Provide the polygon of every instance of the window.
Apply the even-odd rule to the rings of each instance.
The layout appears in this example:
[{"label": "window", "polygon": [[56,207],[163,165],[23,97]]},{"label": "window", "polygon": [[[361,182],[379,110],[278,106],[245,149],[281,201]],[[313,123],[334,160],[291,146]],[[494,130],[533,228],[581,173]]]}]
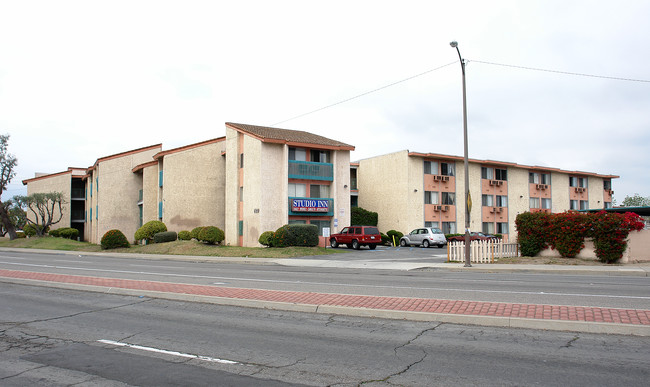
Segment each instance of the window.
[{"label": "window", "polygon": [[455,234],[456,232],[456,223],[454,222],[442,222],[442,229],[444,234]]},{"label": "window", "polygon": [[289,160],[302,161],[306,161],[306,153],[305,149],[297,148],[291,148],[290,146],[289,151]]},{"label": "window", "polygon": [[429,191],[425,191],[425,196],[424,201],[425,199],[425,204],[435,204],[435,205],[439,204],[439,193],[437,192]]},{"label": "window", "polygon": [[588,188],[588,179],[586,178],[578,178],[578,186],[584,188]]},{"label": "window", "polygon": [[446,205],[454,205],[455,201],[455,193],[443,192],[442,193],[442,199],[441,204]]},{"label": "window", "polygon": [[529,183],[538,184],[540,184],[540,175],[539,173],[529,172]]},{"label": "window", "polygon": [[438,222],[428,221],[425,222],[425,227],[432,227],[437,228],[438,226]]},{"label": "window", "polygon": [[584,200],[581,200],[579,204],[580,204],[580,210],[588,210],[589,208],[588,201]]},{"label": "window", "polygon": [[604,207],[605,209],[612,208],[612,202],[604,202]]},{"label": "window", "polygon": [[494,196],[490,195],[482,195],[482,206],[490,207],[494,206]]},{"label": "window", "polygon": [[323,236],[323,228],[329,228],[330,226],[330,221],[328,220],[310,220],[310,224],[316,225],[318,228],[318,232],[320,236]]},{"label": "window", "polygon": [[311,186],[310,184],[310,198],[329,198],[329,186],[327,185],[316,185],[312,184]]},{"label": "window", "polygon": [[578,200],[570,200],[570,210],[578,210]]},{"label": "window", "polygon": [[541,179],[541,184],[543,184],[550,185],[551,183],[551,176],[552,175],[543,173],[540,175]]},{"label": "window", "polygon": [[329,151],[321,150],[311,150],[310,153],[310,162],[330,163],[330,153]]},{"label": "window", "polygon": [[243,202],[243,186],[240,186],[239,189],[239,201],[242,202]]},{"label": "window", "polygon": [[292,221],[291,218],[288,222],[288,224],[305,224],[308,222],[305,220],[297,220],[293,219]]},{"label": "window", "polygon": [[574,177],[570,176],[569,179],[569,183],[570,187],[577,187],[578,185],[577,177]]},{"label": "window", "polygon": [[496,198],[496,206],[499,207],[506,207],[508,206],[507,201],[507,196],[499,195],[497,195]]},{"label": "window", "polygon": [[531,209],[535,209],[540,208],[540,199],[538,198],[530,198],[529,204],[530,202],[530,207]]},{"label": "window", "polygon": [[291,197],[306,197],[306,185],[304,184],[290,183],[288,185],[288,196]]},{"label": "window", "polygon": [[493,169],[491,168],[485,167],[481,167],[481,175],[482,179],[493,179]]},{"label": "window", "polygon": [[242,153],[240,153],[240,163],[239,167],[242,168],[244,167],[244,154]]},{"label": "window", "polygon": [[504,223],[497,223],[496,226],[497,224],[496,232],[499,234],[507,234],[509,233],[508,228],[508,223],[506,222]]},{"label": "window", "polygon": [[495,224],[492,222],[483,222],[482,225],[482,232],[485,234],[494,234],[494,229]]},{"label": "window", "polygon": [[436,162],[428,161],[424,161],[424,172],[425,174],[429,174],[438,175],[438,163]]},{"label": "window", "polygon": [[456,164],[448,163],[441,163],[441,175],[450,176],[454,176],[454,165]]},{"label": "window", "polygon": [[603,182],[603,186],[604,190],[611,190],[611,180],[604,180]]},{"label": "window", "polygon": [[243,224],[243,220],[240,220],[238,223],[238,236],[243,236],[243,228],[244,230]]},{"label": "window", "polygon": [[497,169],[499,168],[495,169],[495,179],[498,180],[507,181],[507,170],[505,169]]},{"label": "window", "polygon": [[546,209],[551,209],[551,203],[552,203],[550,198],[545,198],[541,199],[541,208]]}]

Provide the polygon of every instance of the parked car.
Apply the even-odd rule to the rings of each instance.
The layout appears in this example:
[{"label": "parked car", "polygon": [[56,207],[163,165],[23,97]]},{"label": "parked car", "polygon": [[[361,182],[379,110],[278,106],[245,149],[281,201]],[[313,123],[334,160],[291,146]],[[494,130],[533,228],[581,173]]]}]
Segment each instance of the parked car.
[{"label": "parked car", "polygon": [[423,228],[419,228],[412,231],[408,234],[402,237],[399,242],[402,247],[409,245],[415,245],[427,248],[434,245],[438,246],[440,248],[444,247],[447,243],[444,233],[440,229],[431,227],[427,227]]},{"label": "parked car", "polygon": [[[483,241],[484,240],[495,240],[495,241],[499,239],[497,236],[488,234],[484,234],[480,232],[471,232],[470,235],[470,241],[479,240]],[[464,234],[462,235],[454,236],[448,238],[448,241],[459,241],[464,242],[465,240],[465,236]]]},{"label": "parked car", "polygon": [[335,248],[344,243],[348,248],[359,249],[363,246],[367,246],[372,250],[374,250],[378,244],[381,244],[381,236],[377,227],[373,226],[352,226],[346,227],[339,233],[333,234],[330,237],[330,247]]}]

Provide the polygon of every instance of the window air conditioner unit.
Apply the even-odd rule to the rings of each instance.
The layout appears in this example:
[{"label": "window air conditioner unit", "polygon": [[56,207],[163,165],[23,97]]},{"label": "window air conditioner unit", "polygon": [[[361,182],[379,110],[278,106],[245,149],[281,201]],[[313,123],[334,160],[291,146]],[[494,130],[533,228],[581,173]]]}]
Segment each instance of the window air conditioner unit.
[{"label": "window air conditioner unit", "polygon": [[441,206],[439,205],[435,205],[434,207],[434,211],[441,211]]},{"label": "window air conditioner unit", "polygon": [[496,209],[495,207],[491,207],[490,210],[491,213],[493,213],[497,210]]},{"label": "window air conditioner unit", "polygon": [[442,176],[442,181],[449,181],[449,176]]},{"label": "window air conditioner unit", "polygon": [[445,212],[449,210],[449,206],[448,205],[444,205],[443,207],[442,205],[442,211]]}]

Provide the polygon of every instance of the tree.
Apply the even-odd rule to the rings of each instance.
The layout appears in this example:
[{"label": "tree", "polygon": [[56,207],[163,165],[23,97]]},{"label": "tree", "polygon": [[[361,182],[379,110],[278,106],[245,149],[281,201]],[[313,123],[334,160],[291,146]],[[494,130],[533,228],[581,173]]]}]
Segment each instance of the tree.
[{"label": "tree", "polygon": [[[8,215],[10,223],[14,226],[14,230],[20,230],[25,226],[26,222],[26,214],[13,200],[8,200],[0,204],[5,208]],[[5,236],[8,232],[7,228],[2,224],[0,235]]]},{"label": "tree", "polygon": [[59,192],[50,192],[48,193],[37,193],[27,196],[18,196],[14,197],[19,206],[31,215],[33,219],[28,216],[26,219],[28,224],[33,225],[36,230],[36,236],[42,236],[50,226],[56,224],[62,219],[63,215],[64,204],[66,204],[63,193]]},{"label": "tree", "polygon": [[635,207],[650,206],[650,197],[644,197],[640,196],[637,192],[632,196],[626,196],[622,203],[623,208],[624,207]]},{"label": "tree", "polygon": [[[17,160],[15,156],[7,153],[9,135],[0,135],[0,199],[3,192],[6,190],[7,186],[15,175],[15,168],[17,164]],[[14,224],[11,221],[7,206],[0,201],[0,222],[9,235],[11,240],[15,239],[17,236]]]}]

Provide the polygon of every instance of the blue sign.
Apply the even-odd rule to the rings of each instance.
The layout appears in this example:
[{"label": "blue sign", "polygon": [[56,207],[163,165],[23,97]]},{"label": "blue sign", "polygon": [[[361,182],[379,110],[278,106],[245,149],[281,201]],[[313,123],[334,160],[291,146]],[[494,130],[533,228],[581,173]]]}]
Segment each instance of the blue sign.
[{"label": "blue sign", "polygon": [[292,212],[329,212],[329,200],[309,199],[292,199]]}]

